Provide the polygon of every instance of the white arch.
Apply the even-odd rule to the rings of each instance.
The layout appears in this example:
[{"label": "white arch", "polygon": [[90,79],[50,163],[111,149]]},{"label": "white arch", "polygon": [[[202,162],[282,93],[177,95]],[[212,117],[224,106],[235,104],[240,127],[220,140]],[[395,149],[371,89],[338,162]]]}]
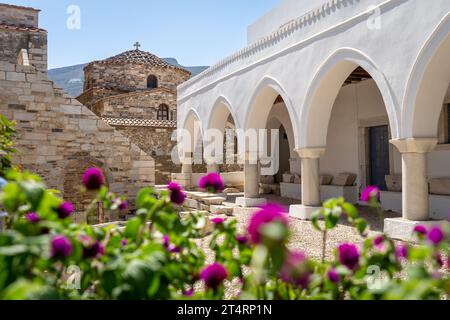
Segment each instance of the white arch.
[{"label": "white arch", "polygon": [[[222,130],[225,126],[227,119],[223,119],[224,114],[228,112],[232,117],[236,128],[240,128],[239,119],[235,116],[233,107],[229,100],[224,96],[222,95],[218,97],[210,110],[207,120],[206,124],[205,131],[212,128]],[[221,127],[223,122],[223,128]],[[218,125],[220,122],[220,126]]]},{"label": "white arch", "polygon": [[[184,119],[182,129],[189,131],[190,135],[190,145],[183,145],[185,149],[189,148],[192,150],[184,150],[187,152],[195,152],[196,148],[202,143],[203,139],[203,131],[201,119],[197,111],[193,108],[191,108],[186,115]],[[183,141],[187,137],[180,137],[180,134],[183,134],[184,130],[178,133],[178,142]],[[197,135],[200,134],[200,137]]]},{"label": "white arch", "polygon": [[[265,76],[258,84],[250,98],[246,112],[245,119],[243,123],[243,130],[252,129],[265,129],[269,114],[272,108],[274,102],[277,96],[280,95],[285,103],[287,109],[294,133],[294,145],[297,146],[298,138],[298,121],[294,106],[291,100],[281,84],[275,79],[269,76]],[[257,113],[254,112],[257,108]]]},{"label": "white arch", "polygon": [[450,80],[450,12],[439,23],[425,43],[417,58],[410,75],[405,92],[402,116],[402,138],[436,138],[440,111],[442,107],[442,103]]},{"label": "white arch", "polygon": [[342,48],[335,51],[319,68],[308,89],[305,101],[300,114],[300,148],[326,147],[328,127],[331,116],[332,109],[339,92],[348,76],[359,66],[363,68],[370,74],[377,85],[383,98],[389,119],[391,129],[394,140],[399,136],[400,128],[398,122],[399,107],[392,89],[384,75],[376,64],[366,55],[360,51],[352,48]]}]

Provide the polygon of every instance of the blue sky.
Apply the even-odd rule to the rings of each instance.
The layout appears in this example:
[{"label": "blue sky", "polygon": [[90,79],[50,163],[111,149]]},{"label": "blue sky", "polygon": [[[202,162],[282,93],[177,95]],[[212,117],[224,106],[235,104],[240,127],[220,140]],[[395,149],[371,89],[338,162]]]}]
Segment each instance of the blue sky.
[{"label": "blue sky", "polygon": [[[61,67],[105,58],[133,48],[133,44],[138,40],[142,45],[141,50],[149,51],[161,57],[175,57],[182,65],[210,65],[244,46],[246,42],[246,27],[280,2],[279,0],[101,0],[3,0],[7,3],[34,7],[42,10],[40,17],[40,26],[49,31],[49,68]],[[78,5],[81,13],[81,28],[77,30],[69,30],[66,25],[69,15],[66,11],[70,5]]]}]

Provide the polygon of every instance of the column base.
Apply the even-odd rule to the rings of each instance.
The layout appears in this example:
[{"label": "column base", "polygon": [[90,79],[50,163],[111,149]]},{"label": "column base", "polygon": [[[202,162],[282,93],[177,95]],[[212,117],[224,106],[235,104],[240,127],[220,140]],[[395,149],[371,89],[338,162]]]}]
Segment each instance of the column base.
[{"label": "column base", "polygon": [[238,197],[236,200],[236,205],[246,208],[253,207],[258,207],[267,203],[267,200],[263,198],[254,198]]},{"label": "column base", "polygon": [[313,213],[322,208],[323,207],[316,207],[300,205],[291,205],[289,214],[290,216],[291,217],[303,220],[311,220]]},{"label": "column base", "polygon": [[447,224],[447,221],[415,221],[407,220],[403,218],[390,218],[384,220],[384,232],[388,237],[392,239],[399,240],[407,242],[416,242],[417,239],[414,233],[414,228],[419,225],[422,225],[429,228],[434,226],[439,225]]}]

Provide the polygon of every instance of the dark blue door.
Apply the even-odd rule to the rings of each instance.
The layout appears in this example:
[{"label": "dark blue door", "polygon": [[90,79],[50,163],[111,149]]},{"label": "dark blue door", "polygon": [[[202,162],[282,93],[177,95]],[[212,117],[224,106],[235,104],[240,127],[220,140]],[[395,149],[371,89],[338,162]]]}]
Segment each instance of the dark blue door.
[{"label": "dark blue door", "polygon": [[388,126],[381,126],[377,127],[373,127],[369,128],[370,159],[370,184],[377,186],[382,190],[387,190],[385,180],[385,176],[390,174],[389,147],[389,137]]}]

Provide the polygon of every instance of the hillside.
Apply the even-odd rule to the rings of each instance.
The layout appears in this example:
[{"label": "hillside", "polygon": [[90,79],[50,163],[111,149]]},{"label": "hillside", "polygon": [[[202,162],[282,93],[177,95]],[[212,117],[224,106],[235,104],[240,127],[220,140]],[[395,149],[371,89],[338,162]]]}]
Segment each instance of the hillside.
[{"label": "hillside", "polygon": [[[72,96],[75,97],[81,94],[83,90],[83,86],[84,76],[83,69],[86,64],[80,64],[71,66],[53,69],[49,69],[49,76],[50,80],[54,81],[56,85],[64,89],[68,93]],[[209,67],[203,66],[198,66],[188,67],[180,65],[175,58],[162,58],[170,64],[187,69],[192,73],[192,77],[202,72]]]}]

